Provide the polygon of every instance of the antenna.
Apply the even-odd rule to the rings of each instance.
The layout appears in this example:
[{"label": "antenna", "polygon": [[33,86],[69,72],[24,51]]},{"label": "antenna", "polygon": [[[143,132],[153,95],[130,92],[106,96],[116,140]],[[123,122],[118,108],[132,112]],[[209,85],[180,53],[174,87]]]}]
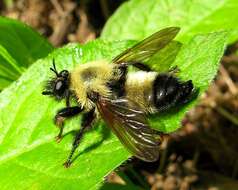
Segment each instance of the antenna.
[{"label": "antenna", "polygon": [[55,59],[53,57],[53,68],[50,68],[50,70],[54,72],[58,78],[59,75],[56,69],[55,63]]}]

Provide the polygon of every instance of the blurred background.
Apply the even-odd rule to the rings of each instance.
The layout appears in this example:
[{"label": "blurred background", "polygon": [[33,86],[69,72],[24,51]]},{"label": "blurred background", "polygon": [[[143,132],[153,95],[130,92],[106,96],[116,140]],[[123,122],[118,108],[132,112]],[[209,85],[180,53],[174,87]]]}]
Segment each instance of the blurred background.
[{"label": "blurred background", "polygon": [[[168,136],[162,144],[160,161],[153,163],[146,163],[134,158],[121,166],[117,171],[109,175],[106,179],[107,183],[130,184],[135,184],[142,189],[150,189],[154,190],[159,189],[171,190],[206,189],[213,190],[222,189],[233,190],[238,189],[238,105],[238,58],[235,54],[238,48],[238,43],[235,43],[228,47],[224,56],[217,76],[207,92],[202,97],[199,104],[192,110],[188,113],[182,122],[183,127],[178,131]],[[1,15],[23,21],[35,29],[44,36],[56,47],[72,42],[85,43],[98,37],[106,21],[113,13],[125,0],[62,0],[0,0],[0,11]],[[103,189],[111,189],[110,184],[103,187]]]},{"label": "blurred background", "polygon": [[40,0],[0,0],[0,7],[1,15],[8,17],[14,18],[22,21],[34,28],[44,36],[48,38],[51,43],[55,46],[60,46],[67,43],[71,42],[75,42],[84,43],[95,38],[100,35],[100,33],[105,23],[110,16],[125,0],[94,0],[96,1],[90,0]]}]

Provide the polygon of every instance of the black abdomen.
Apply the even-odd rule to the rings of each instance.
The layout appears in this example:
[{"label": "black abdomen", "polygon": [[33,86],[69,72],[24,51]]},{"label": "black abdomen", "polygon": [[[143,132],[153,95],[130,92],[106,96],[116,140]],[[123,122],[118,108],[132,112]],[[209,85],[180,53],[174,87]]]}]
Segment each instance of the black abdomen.
[{"label": "black abdomen", "polygon": [[181,105],[187,102],[191,99],[193,92],[193,88],[194,90],[193,84],[191,80],[185,82],[181,82],[178,78],[172,75],[166,74],[159,74],[154,81],[153,88],[153,98],[154,104],[158,111],[162,111],[167,110],[173,107]]}]

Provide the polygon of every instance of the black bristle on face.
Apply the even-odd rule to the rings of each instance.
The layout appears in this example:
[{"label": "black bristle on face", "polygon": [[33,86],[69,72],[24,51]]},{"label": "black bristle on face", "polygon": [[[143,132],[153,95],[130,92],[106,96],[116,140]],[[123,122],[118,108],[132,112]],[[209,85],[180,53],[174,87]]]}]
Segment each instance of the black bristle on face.
[{"label": "black bristle on face", "polygon": [[46,81],[44,88],[44,91],[41,93],[44,95],[53,95],[54,94],[53,90],[55,85],[55,82],[57,78],[51,78],[50,80]]},{"label": "black bristle on face", "polygon": [[59,73],[56,68],[54,58],[53,61],[53,68],[50,68],[50,70],[54,72],[56,76],[52,78],[46,82],[45,89],[42,93],[44,95],[48,95],[53,96],[57,99],[59,100],[65,98],[67,95],[68,90],[69,92],[69,73],[67,70],[63,70]]}]

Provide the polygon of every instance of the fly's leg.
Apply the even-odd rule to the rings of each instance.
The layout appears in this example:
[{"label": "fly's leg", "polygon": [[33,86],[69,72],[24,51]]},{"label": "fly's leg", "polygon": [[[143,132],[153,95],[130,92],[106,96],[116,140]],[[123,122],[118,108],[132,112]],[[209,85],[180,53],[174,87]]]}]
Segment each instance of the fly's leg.
[{"label": "fly's leg", "polygon": [[66,102],[66,107],[70,107],[70,99],[71,93],[69,89],[68,91],[67,89],[65,98]]},{"label": "fly's leg", "polygon": [[[119,66],[123,67],[127,67],[131,65],[132,66],[142,71],[150,72],[155,70],[152,69],[147,65],[143,63],[139,62],[130,62],[128,63],[123,63]],[[180,71],[177,65],[175,66],[174,66],[171,68],[170,68],[168,72],[171,74],[175,74],[179,72]]]},{"label": "fly's leg", "polygon": [[76,106],[72,107],[67,107],[62,109],[58,111],[55,117],[55,123],[58,128],[59,126],[59,133],[56,137],[56,141],[59,142],[62,138],[63,130],[64,126],[64,122],[65,118],[73,117],[74,116],[78,114],[83,111],[83,108]]},{"label": "fly's leg", "polygon": [[127,67],[131,65],[132,66],[142,71],[146,71],[149,72],[153,70],[147,65],[140,62],[129,62],[127,63],[121,63],[120,66],[123,67]]},{"label": "fly's leg", "polygon": [[93,109],[87,113],[86,112],[83,116],[82,123],[82,125],[80,129],[77,133],[73,142],[71,151],[66,162],[65,161],[64,165],[66,168],[70,167],[70,166],[72,162],[72,157],[75,151],[79,145],[81,138],[82,140],[83,135],[85,132],[85,130],[91,127],[93,122],[95,118],[95,109]]},{"label": "fly's leg", "polygon": [[180,72],[180,70],[177,65],[175,66],[174,66],[171,68],[170,68],[168,72],[172,75],[174,75]]},{"label": "fly's leg", "polygon": [[130,64],[140,70],[149,72],[152,71],[150,67],[149,66],[139,62],[135,62],[135,63]]}]

